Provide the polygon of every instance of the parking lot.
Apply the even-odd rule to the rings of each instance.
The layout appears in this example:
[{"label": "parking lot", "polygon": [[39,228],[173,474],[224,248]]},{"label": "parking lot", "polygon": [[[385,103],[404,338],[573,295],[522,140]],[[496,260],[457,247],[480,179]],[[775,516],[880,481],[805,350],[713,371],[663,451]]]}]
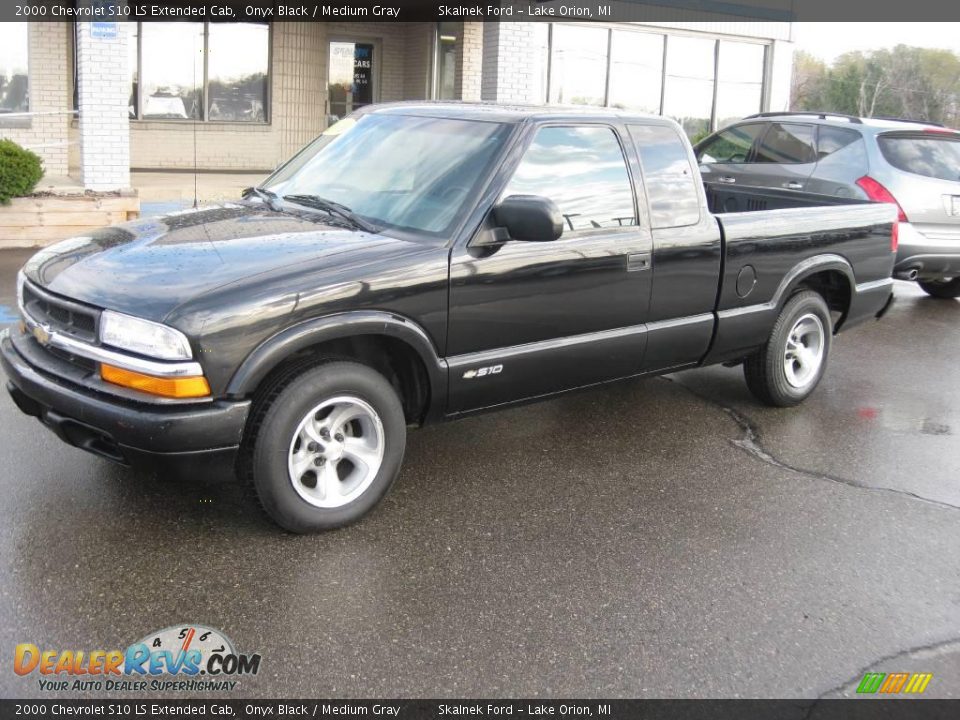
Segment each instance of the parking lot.
[{"label": "parking lot", "polygon": [[[261,674],[243,679],[238,696],[421,697],[806,697],[850,695],[866,670],[933,672],[926,696],[957,697],[960,685],[960,302],[931,300],[910,284],[896,283],[897,302],[886,318],[838,337],[824,382],[806,405],[785,410],[762,407],[748,394],[739,368],[714,368],[614,385],[531,406],[412,432],[403,472],[386,501],[357,526],[304,538],[283,533],[263,516],[248,491],[225,479],[176,480],[120,468],[65,445],[0,396],[0,433],[5,448],[0,473],[0,644],[8,661],[17,642],[59,649],[123,648],[158,628],[191,621],[220,629],[243,651],[262,654]],[[14,273],[29,253],[8,251],[0,255],[0,324],[14,321]],[[36,680],[16,675],[0,671],[0,694],[8,698],[40,695]]]}]

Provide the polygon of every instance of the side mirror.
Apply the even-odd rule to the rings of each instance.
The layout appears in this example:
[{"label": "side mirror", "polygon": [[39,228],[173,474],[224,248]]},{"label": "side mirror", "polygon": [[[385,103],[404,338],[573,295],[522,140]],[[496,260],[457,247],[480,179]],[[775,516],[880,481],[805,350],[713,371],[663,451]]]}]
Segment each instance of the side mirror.
[{"label": "side mirror", "polygon": [[563,218],[556,204],[548,198],[534,195],[512,195],[501,201],[493,210],[495,223],[508,231],[510,239],[522,241],[554,241],[561,237],[563,230]]}]

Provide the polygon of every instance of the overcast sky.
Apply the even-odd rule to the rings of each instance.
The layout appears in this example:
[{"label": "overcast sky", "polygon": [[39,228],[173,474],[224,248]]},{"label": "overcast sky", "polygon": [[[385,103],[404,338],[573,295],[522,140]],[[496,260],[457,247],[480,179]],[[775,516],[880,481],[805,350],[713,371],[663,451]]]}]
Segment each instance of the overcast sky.
[{"label": "overcast sky", "polygon": [[856,23],[834,22],[796,22],[793,28],[794,39],[798,48],[804,50],[829,62],[845,52],[857,50],[864,51],[891,47],[901,44],[924,47],[949,49],[960,55],[960,23],[952,22],[932,23],[908,22],[888,23],[876,22]]}]

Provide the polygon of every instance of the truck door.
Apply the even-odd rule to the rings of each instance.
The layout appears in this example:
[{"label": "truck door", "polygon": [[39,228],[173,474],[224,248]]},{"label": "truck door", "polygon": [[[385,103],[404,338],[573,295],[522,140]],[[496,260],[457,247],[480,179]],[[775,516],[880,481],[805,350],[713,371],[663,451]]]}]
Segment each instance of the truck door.
[{"label": "truck door", "polygon": [[554,200],[564,218],[564,232],[558,240],[547,242],[506,241],[479,247],[477,241],[496,230],[491,212],[472,241],[452,250],[448,340],[451,414],[472,410],[640,373],[645,345],[645,323],[651,286],[651,236],[644,212],[640,211],[633,182],[640,174],[633,154],[624,155],[625,131],[608,124],[586,123],[537,125],[527,129],[526,147],[513,168],[504,168],[498,199],[516,195],[538,195]]},{"label": "truck door", "polygon": [[719,282],[722,250],[719,225],[707,209],[703,186],[687,142],[673,125],[651,122],[647,124],[629,124],[629,131],[639,155],[647,197],[654,244],[652,297],[647,319],[648,341],[643,369],[650,371],[681,367],[697,363],[707,352],[714,328],[714,310]]}]

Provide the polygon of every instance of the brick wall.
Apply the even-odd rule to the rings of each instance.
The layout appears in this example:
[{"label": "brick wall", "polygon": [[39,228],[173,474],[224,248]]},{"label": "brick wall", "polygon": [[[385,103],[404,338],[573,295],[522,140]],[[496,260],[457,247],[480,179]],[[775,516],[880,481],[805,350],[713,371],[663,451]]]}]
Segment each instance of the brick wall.
[{"label": "brick wall", "polygon": [[543,103],[545,98],[544,86],[545,56],[547,27],[545,23],[515,22],[485,23],[483,29],[481,96],[484,101],[507,103]]},{"label": "brick wall", "polygon": [[324,25],[316,23],[284,23],[282,27],[275,25],[273,39],[272,113],[273,125],[279,133],[279,144],[274,155],[264,159],[265,164],[256,167],[268,168],[290,156],[320,133],[325,128],[326,78],[326,35]]},{"label": "brick wall", "polygon": [[456,54],[455,92],[457,97],[465,101],[479,101],[482,95],[481,91],[483,64],[483,23],[465,22],[462,26],[459,43]]},{"label": "brick wall", "polygon": [[76,27],[77,73],[81,183],[88,189],[105,191],[129,188],[130,151],[128,110],[129,94],[128,46],[130,25],[117,23],[117,37],[105,38],[94,37],[91,32],[91,23],[78,23]]},{"label": "brick wall", "polygon": [[432,87],[433,56],[435,51],[435,31],[436,25],[432,23],[415,23],[406,25],[404,68],[404,99],[411,100],[420,100],[427,99],[430,95]]},{"label": "brick wall", "polygon": [[59,113],[37,115],[28,119],[10,119],[0,123],[0,138],[8,138],[36,152],[43,159],[45,174],[63,176],[67,174],[70,115],[65,113],[72,106],[70,68],[70,34],[73,27],[71,23],[43,22],[28,24],[29,44],[29,111],[39,113]]},{"label": "brick wall", "polygon": [[426,98],[431,61],[432,23],[299,23],[285,22],[272,25],[271,112],[269,124],[162,121],[131,121],[131,163],[134,168],[193,169],[196,151],[196,167],[210,170],[270,170],[322,131],[326,124],[326,94],[328,41],[340,39],[370,40],[376,43],[380,101]]}]

